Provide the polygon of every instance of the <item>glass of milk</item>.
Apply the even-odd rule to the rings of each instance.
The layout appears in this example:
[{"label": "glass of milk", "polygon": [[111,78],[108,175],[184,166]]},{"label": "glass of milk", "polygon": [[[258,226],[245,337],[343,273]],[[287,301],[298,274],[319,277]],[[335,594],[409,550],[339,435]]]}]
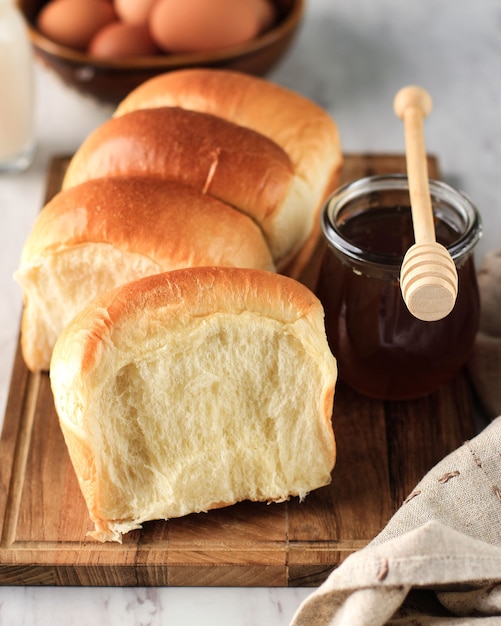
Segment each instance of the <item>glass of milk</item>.
[{"label": "glass of milk", "polygon": [[35,148],[33,51],[24,19],[12,0],[0,0],[0,172],[24,171],[30,164],[33,158]]}]

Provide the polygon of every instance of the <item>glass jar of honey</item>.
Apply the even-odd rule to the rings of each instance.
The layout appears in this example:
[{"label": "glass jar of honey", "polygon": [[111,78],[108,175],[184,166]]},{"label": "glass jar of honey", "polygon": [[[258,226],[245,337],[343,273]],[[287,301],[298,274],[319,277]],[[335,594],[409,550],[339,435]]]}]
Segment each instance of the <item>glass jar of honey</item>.
[{"label": "glass jar of honey", "polygon": [[456,265],[458,276],[458,295],[452,312],[442,319],[435,321],[421,321],[410,313],[401,295],[399,277],[403,256],[414,242],[407,176],[395,175],[367,177],[345,185],[333,194],[325,205],[320,222],[327,245],[315,291],[324,305],[327,337],[330,347],[338,362],[339,378],[360,393],[376,398],[390,400],[405,400],[425,395],[435,390],[456,374],[470,356],[478,327],[480,307],[473,252],[481,234],[481,220],[477,210],[466,196],[444,183],[432,179],[429,183],[437,241],[447,248]]}]

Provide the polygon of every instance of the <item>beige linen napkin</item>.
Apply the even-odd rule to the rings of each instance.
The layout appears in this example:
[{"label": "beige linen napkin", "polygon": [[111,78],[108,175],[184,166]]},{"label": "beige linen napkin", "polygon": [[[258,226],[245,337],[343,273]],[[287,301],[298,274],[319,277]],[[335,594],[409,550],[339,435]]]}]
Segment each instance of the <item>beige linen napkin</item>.
[{"label": "beige linen napkin", "polygon": [[499,415],[476,437],[446,457],[431,470],[414,489],[383,531],[365,548],[347,558],[312,595],[302,602],[290,626],[376,626],[386,624],[393,626],[450,626],[472,624],[501,625],[501,250],[487,254],[479,273],[482,313],[480,332],[469,367],[480,401],[490,416]]}]

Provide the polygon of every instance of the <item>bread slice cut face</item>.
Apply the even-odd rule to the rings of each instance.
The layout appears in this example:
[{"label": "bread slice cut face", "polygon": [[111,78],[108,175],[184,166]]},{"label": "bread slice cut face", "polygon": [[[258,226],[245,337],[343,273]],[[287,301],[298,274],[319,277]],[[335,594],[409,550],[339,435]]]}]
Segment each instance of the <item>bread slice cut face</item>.
[{"label": "bread slice cut face", "polygon": [[51,364],[51,384],[62,430],[95,530],[92,535],[100,541],[121,541],[122,535],[150,520],[174,518],[231,505],[242,500],[278,502],[293,496],[305,497],[307,493],[329,483],[335,460],[335,442],[331,420],[337,367],[326,340],[322,305],[307,288],[290,278],[270,272],[240,268],[198,267],[159,274],[135,281],[102,295],[72,320],[57,341]]}]

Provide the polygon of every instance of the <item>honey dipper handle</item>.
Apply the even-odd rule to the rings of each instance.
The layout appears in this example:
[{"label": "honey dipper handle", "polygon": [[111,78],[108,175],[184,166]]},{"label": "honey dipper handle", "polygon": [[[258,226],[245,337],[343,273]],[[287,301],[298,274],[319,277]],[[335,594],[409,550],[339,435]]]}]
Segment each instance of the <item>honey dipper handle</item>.
[{"label": "honey dipper handle", "polygon": [[407,171],[414,233],[416,243],[429,243],[435,241],[435,231],[429,190],[427,162],[423,128],[423,120],[432,110],[432,101],[430,95],[422,88],[415,86],[410,86],[402,89],[397,94],[394,101],[394,112],[404,121],[404,127]]},{"label": "honey dipper handle", "polygon": [[400,281],[402,296],[410,312],[417,318],[424,321],[435,321],[441,319],[450,313],[454,306],[458,291],[457,272],[454,261],[445,247],[436,242],[431,199],[430,195],[426,152],[424,143],[423,120],[431,111],[432,105],[430,95],[420,87],[410,86],[399,91],[394,100],[394,112],[404,121],[407,172],[415,243],[406,253],[401,266]]}]

